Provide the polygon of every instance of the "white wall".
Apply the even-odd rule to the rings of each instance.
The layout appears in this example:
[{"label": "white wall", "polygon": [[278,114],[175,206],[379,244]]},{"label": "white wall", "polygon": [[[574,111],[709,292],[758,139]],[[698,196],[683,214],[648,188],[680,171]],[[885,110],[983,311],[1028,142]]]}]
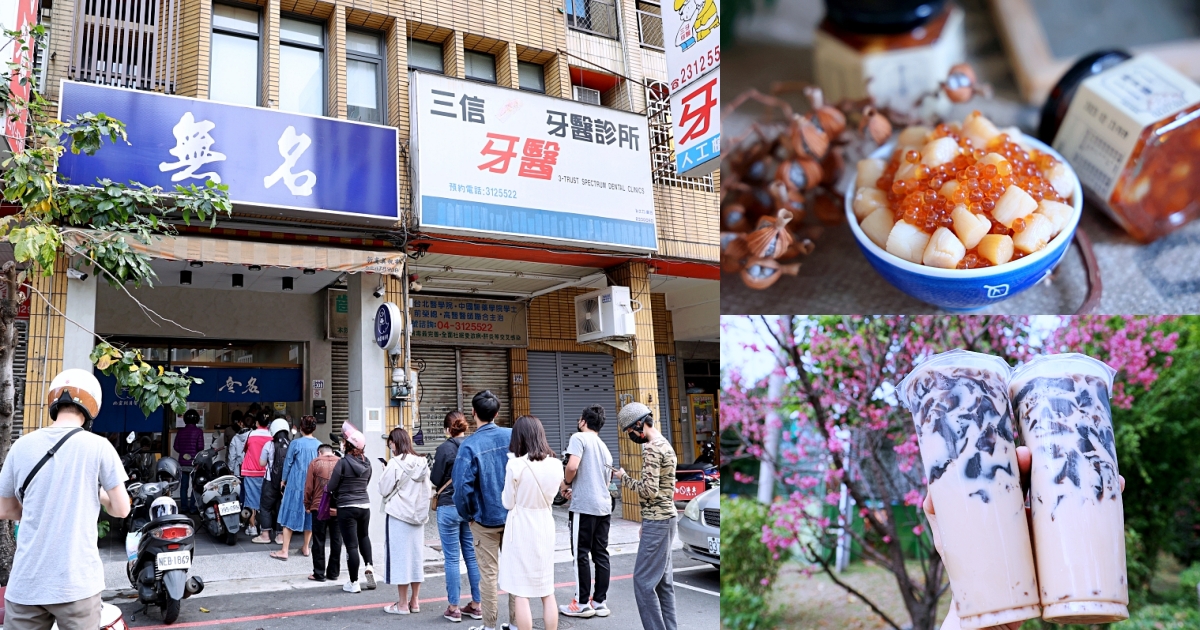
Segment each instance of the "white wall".
[{"label": "white wall", "polygon": [[68,279],[65,312],[66,321],[64,331],[63,369],[77,368],[91,371],[90,353],[95,344],[93,333],[95,326],[97,283],[94,276],[89,275],[86,280]]}]

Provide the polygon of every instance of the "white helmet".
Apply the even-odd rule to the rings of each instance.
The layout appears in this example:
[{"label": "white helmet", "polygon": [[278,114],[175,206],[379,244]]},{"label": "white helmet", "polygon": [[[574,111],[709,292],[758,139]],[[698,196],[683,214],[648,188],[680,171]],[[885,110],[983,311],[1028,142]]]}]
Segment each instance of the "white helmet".
[{"label": "white helmet", "polygon": [[102,400],[102,389],[97,379],[91,372],[81,369],[68,369],[59,373],[52,381],[48,390],[47,399],[49,414],[52,420],[56,419],[59,407],[64,404],[72,404],[80,408],[85,417],[86,421],[93,421],[99,412]]},{"label": "white helmet", "polygon": [[151,519],[154,520],[166,515],[171,515],[178,514],[177,504],[172,498],[164,496],[154,500],[151,505],[149,512]]},{"label": "white helmet", "polygon": [[290,426],[287,420],[283,418],[277,418],[270,423],[269,433],[273,436],[280,431],[290,431]]}]

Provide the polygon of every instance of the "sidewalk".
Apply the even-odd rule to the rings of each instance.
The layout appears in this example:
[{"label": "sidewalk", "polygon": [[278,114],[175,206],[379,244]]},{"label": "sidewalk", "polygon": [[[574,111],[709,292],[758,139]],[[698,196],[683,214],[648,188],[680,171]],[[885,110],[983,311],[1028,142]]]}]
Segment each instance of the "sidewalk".
[{"label": "sidewalk", "polygon": [[[252,544],[248,536],[241,534],[236,545],[228,546],[215,540],[204,531],[198,528],[195,536],[196,548],[190,573],[201,577],[207,585],[220,581],[275,578],[267,581],[272,585],[290,584],[296,587],[312,571],[311,558],[299,555],[302,536],[293,536],[289,561],[284,562],[269,557],[269,552],[280,549],[276,544]],[[106,586],[110,592],[129,589],[123,536],[106,538],[100,541],[100,553],[104,563]],[[614,517],[610,527],[609,548],[611,555],[636,553],[641,524]],[[443,572],[443,558],[436,524],[432,519],[425,525],[425,571],[427,575]],[[567,512],[565,508],[553,508],[556,528],[555,545],[555,563],[571,562],[570,543],[567,524]],[[371,540],[377,565],[381,564],[385,550],[383,541]],[[682,545],[677,537],[673,549],[681,549]],[[460,562],[460,571],[466,573],[465,564]],[[106,598],[113,593],[106,591]]]}]

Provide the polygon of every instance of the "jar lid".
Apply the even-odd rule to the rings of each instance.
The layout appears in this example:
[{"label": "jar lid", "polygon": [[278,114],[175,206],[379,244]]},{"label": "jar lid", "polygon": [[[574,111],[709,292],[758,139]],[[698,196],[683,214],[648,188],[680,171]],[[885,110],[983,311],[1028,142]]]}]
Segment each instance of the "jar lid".
[{"label": "jar lid", "polygon": [[1050,93],[1042,109],[1037,136],[1039,140],[1051,146],[1073,98],[1079,86],[1085,79],[1102,72],[1132,57],[1131,53],[1118,49],[1111,49],[1093,52],[1079,59],[1060,79]]},{"label": "jar lid", "polygon": [[825,0],[826,12],[826,19],[837,28],[850,32],[876,34],[906,32],[923,24],[943,10],[947,0]]}]

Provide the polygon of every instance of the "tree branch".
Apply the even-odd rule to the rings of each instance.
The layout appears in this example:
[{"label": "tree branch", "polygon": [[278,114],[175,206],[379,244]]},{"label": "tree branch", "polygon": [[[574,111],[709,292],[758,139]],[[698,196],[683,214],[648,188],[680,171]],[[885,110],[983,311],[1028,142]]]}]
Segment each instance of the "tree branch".
[{"label": "tree branch", "polygon": [[901,630],[900,626],[863,594],[851,586],[840,580],[831,569],[828,562],[819,554],[813,548],[811,544],[806,544],[805,547],[807,548],[814,559],[835,584],[839,586],[862,601],[886,623],[895,630]]}]

